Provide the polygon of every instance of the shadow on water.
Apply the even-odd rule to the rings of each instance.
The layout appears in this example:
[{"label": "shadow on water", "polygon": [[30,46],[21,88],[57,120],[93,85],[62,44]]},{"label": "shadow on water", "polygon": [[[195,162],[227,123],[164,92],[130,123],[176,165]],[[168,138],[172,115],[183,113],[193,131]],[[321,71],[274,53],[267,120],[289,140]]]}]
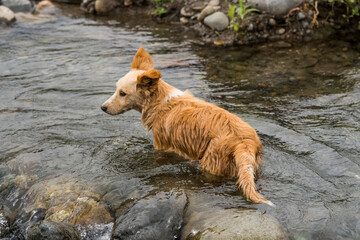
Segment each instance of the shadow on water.
[{"label": "shadow on water", "polygon": [[[197,41],[191,32],[182,33],[184,27],[142,21],[138,16],[125,15],[111,20],[105,17],[87,18],[71,7],[65,7],[63,14],[49,20],[20,21],[12,28],[0,26],[0,136],[3,140],[0,146],[1,203],[10,213],[13,222],[24,214],[31,203],[27,200],[33,196],[33,184],[45,183],[50,195],[55,191],[62,191],[47,186],[46,181],[53,181],[69,191],[71,185],[81,186],[72,191],[81,196],[83,190],[89,188],[93,198],[100,197],[108,206],[114,219],[122,215],[130,203],[161,191],[183,190],[202,199],[204,207],[255,209],[273,216],[287,229],[293,239],[354,239],[360,235],[360,166],[360,84],[359,44],[337,40],[295,46],[291,48],[281,48],[271,44],[235,49],[215,49],[192,44]],[[114,117],[103,114],[98,107],[113,93],[116,80],[129,70],[133,55],[139,46],[144,46],[152,54],[156,68],[161,69],[164,80],[181,89],[189,89],[194,95],[223,107],[247,120],[259,133],[264,143],[264,175],[256,182],[261,192],[279,207],[273,209],[245,201],[234,185],[235,181],[202,172],[197,165],[174,154],[154,151],[151,137],[141,125],[139,113],[131,112]]]}]

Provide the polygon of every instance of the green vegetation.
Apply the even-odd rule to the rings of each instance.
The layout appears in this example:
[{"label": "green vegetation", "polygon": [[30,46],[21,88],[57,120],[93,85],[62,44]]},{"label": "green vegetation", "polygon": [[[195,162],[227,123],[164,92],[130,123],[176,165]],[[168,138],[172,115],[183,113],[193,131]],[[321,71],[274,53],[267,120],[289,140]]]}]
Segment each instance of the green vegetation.
[{"label": "green vegetation", "polygon": [[[359,12],[360,4],[360,0],[328,0],[328,2],[332,4],[332,5],[334,9],[334,4],[337,3],[346,7],[346,14],[345,12],[342,16],[348,21],[350,21],[350,19],[356,17],[360,17],[360,10]],[[358,21],[358,28],[360,31],[360,21]]]},{"label": "green vegetation", "polygon": [[[229,9],[228,16],[229,16],[231,20],[230,23],[230,27],[234,32],[238,32],[240,26],[244,19],[247,14],[251,12],[258,11],[258,10],[254,8],[250,8],[250,6],[245,4],[244,4],[243,0],[239,0],[238,3],[238,5],[234,4],[230,4]],[[225,0],[226,2],[228,1],[226,0]]]},{"label": "green vegetation", "polygon": [[152,12],[153,15],[157,16],[161,16],[167,13],[168,11],[169,10],[164,7],[164,4],[168,3],[172,3],[176,0],[152,0],[152,2],[155,6],[155,8]]}]

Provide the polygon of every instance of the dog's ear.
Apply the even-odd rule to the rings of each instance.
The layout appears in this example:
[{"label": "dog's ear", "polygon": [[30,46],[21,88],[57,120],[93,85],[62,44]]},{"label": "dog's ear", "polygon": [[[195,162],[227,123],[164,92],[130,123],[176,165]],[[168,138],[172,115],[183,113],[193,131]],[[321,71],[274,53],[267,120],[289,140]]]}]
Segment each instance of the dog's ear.
[{"label": "dog's ear", "polygon": [[159,80],[161,76],[161,74],[159,70],[152,69],[145,72],[137,77],[137,84],[136,88],[138,89],[147,90],[151,92],[156,88]]},{"label": "dog's ear", "polygon": [[143,47],[140,47],[133,59],[132,67],[133,69],[144,70],[146,71],[152,69],[153,67],[153,62],[150,56],[145,50]]}]

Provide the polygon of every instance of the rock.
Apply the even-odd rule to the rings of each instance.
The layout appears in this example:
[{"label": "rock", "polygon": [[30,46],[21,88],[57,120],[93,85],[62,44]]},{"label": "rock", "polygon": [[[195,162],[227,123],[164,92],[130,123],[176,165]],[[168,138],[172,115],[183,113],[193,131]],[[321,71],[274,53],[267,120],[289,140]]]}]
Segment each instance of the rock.
[{"label": "rock", "polygon": [[45,220],[45,221],[38,223],[35,224],[30,227],[28,231],[27,240],[65,240],[69,239],[74,240],[81,240],[81,238],[79,234],[76,229],[72,226],[68,224],[57,222],[49,221]]},{"label": "rock", "polygon": [[8,8],[4,6],[0,6],[0,23],[10,24],[11,23],[15,21],[16,19],[15,14]]},{"label": "rock", "polygon": [[133,3],[131,0],[124,0],[124,6],[127,7],[131,6]]},{"label": "rock", "polygon": [[117,8],[121,6],[119,1],[115,0],[96,0],[95,3],[95,9],[96,13],[101,15],[105,15],[113,11]]},{"label": "rock", "polygon": [[199,13],[201,14],[199,14],[197,19],[200,21],[201,21],[207,16],[211,14],[220,9],[220,7],[208,6],[207,6]]},{"label": "rock", "polygon": [[184,7],[182,8],[181,8],[180,12],[181,16],[187,17],[191,17],[196,14],[191,10],[192,9],[188,7]]},{"label": "rock", "polygon": [[284,34],[286,30],[283,28],[279,28],[281,29],[277,29],[276,32],[279,36],[280,35]]},{"label": "rock", "polygon": [[61,177],[46,179],[31,186],[27,194],[28,200],[25,210],[28,213],[41,208],[47,209],[45,219],[54,221],[67,223],[73,225],[83,224],[84,226],[94,224],[105,224],[113,221],[113,220],[104,203],[100,201],[100,196],[92,191],[86,184],[71,178],[68,176],[64,175]]},{"label": "rock", "polygon": [[187,199],[184,193],[162,192],[154,196],[151,196],[138,201],[133,206],[127,213],[119,217],[116,221],[116,227],[113,234],[113,239],[170,239],[179,238],[180,234],[179,233],[182,223],[184,209],[187,203]]},{"label": "rock", "polygon": [[255,211],[231,209],[212,209],[204,212],[194,212],[185,226],[182,230],[182,239],[193,240],[227,240],[229,239],[234,240],[257,239],[277,240],[288,239],[287,234],[277,220],[269,215]]},{"label": "rock", "polygon": [[297,15],[297,18],[298,20],[302,20],[306,18],[306,16],[303,12],[299,12]]},{"label": "rock", "polygon": [[59,9],[50,1],[46,0],[42,0],[44,1],[39,2],[36,7],[35,10],[35,14],[56,14],[56,11],[57,13]]},{"label": "rock", "polygon": [[11,9],[14,12],[29,12],[31,11],[33,6],[31,2],[28,0],[2,0],[2,4],[7,7]]},{"label": "rock", "polygon": [[180,20],[181,23],[186,24],[189,22],[189,19],[185,17],[181,17]]},{"label": "rock", "polygon": [[304,20],[301,22],[303,28],[306,29],[308,29],[309,25],[308,21]]},{"label": "rock", "polygon": [[218,6],[220,3],[220,1],[218,0],[211,0],[208,5],[209,6]]},{"label": "rock", "polygon": [[221,46],[225,45],[225,41],[223,40],[216,40],[212,43],[215,43],[213,44],[217,46]]},{"label": "rock", "polygon": [[248,26],[247,30],[250,32],[252,32],[254,30],[254,26],[251,22]]},{"label": "rock", "polygon": [[303,0],[291,0],[293,1],[285,0],[248,0],[247,3],[251,5],[253,7],[260,10],[261,11],[267,12],[271,14],[278,15],[284,15],[288,13],[288,11],[296,7],[301,4]]},{"label": "rock", "polygon": [[3,238],[5,236],[9,229],[8,222],[3,213],[2,212],[1,210],[0,213],[0,238]]},{"label": "rock", "polygon": [[270,18],[269,21],[269,25],[272,26],[276,26],[276,20],[272,18]]},{"label": "rock", "polygon": [[229,23],[228,17],[223,13],[221,12],[216,12],[208,16],[204,19],[204,23],[209,27],[216,30],[220,31],[224,30],[228,27]]}]

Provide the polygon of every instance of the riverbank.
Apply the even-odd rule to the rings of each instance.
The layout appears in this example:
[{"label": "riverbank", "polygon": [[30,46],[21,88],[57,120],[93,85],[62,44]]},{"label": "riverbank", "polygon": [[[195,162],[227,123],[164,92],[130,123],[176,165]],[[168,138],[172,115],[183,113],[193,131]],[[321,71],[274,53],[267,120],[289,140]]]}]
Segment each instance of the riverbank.
[{"label": "riverbank", "polygon": [[204,43],[223,46],[229,46],[268,42],[288,42],[280,44],[286,46],[294,42],[306,42],[326,39],[338,34],[345,35],[352,35],[355,41],[359,36],[360,23],[359,12],[360,2],[326,0],[312,1],[303,0],[291,1],[272,0],[266,1],[248,0],[244,5],[237,1],[203,0],[198,1],[192,0],[156,0],[150,1],[140,0],[136,1],[132,0],[121,1],[117,0],[82,0],[81,9],[91,14],[106,15],[126,14],[131,11],[138,12],[151,16],[154,21],[176,24],[181,24],[188,28],[195,30],[199,35]]},{"label": "riverbank", "polygon": [[[182,29],[193,30],[205,44],[221,46],[232,46],[268,42],[276,42],[285,47],[297,42],[305,42],[328,39],[336,35],[342,35],[356,42],[360,35],[360,19],[359,14],[360,2],[328,0],[311,1],[303,0],[292,1],[272,0],[264,1],[250,0],[242,4],[237,1],[203,0],[197,1],[191,0],[76,0],[53,0],[58,3],[76,4],[83,12],[96,16],[111,16],[115,18],[119,15],[136,14],[147,16],[153,21],[176,26],[182,25]],[[21,0],[23,7],[7,4],[8,1],[4,0],[2,4],[13,9],[31,10],[36,13],[49,7],[60,6],[52,3],[42,4],[50,1],[42,1],[39,5],[31,7],[29,0]],[[14,22],[14,18],[7,16],[7,24]]]}]

